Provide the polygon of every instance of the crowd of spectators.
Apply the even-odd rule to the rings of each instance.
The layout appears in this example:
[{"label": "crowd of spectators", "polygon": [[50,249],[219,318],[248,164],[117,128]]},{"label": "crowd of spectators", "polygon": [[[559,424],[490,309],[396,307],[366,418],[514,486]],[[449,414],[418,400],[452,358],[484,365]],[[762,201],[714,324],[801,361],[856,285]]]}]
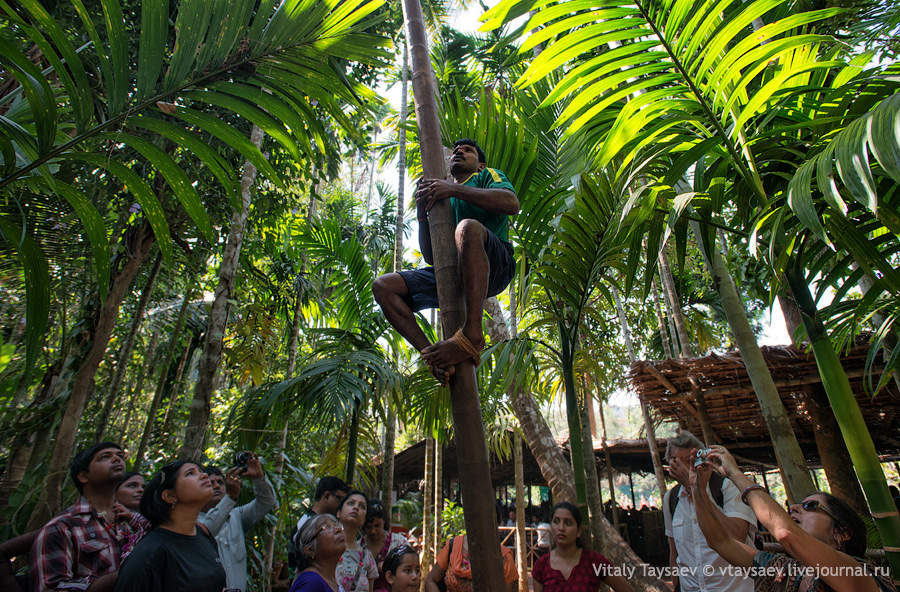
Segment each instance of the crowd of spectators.
[{"label": "crowd of spectators", "polygon": [[[0,590],[14,592],[77,591],[102,592],[243,592],[249,588],[246,532],[278,506],[276,494],[257,455],[241,451],[229,469],[180,460],[167,463],[147,480],[143,474],[126,471],[125,454],[116,442],[101,442],[76,454],[68,473],[79,495],[77,501],[37,530],[0,544]],[[662,500],[672,565],[680,576],[672,584],[680,591],[785,590],[789,592],[897,592],[889,576],[867,562],[865,523],[843,501],[822,491],[784,509],[738,469],[733,457],[721,446],[708,447],[685,430],[670,440],[666,456],[669,472],[678,483]],[[297,592],[419,592],[467,592],[475,589],[466,535],[450,537],[437,550],[434,564],[423,578],[418,553],[403,534],[391,531],[383,505],[335,476],[319,479],[308,510],[300,517],[290,538],[288,566],[276,565],[272,588]],[[615,592],[632,592],[625,570],[582,543],[583,519],[579,508],[566,501],[549,508],[525,508],[527,520],[537,531],[537,560],[530,574],[535,592],[595,592],[605,584]],[[515,591],[519,577],[512,550],[499,542],[507,591]],[[756,527],[766,528],[784,546],[781,554],[753,547]],[[798,576],[773,580],[749,571],[729,570],[727,566],[752,567],[774,566]],[[9,557],[29,556],[28,573],[14,574]],[[254,493],[244,505],[237,502],[247,481]],[[513,526],[517,510],[497,505]]]}]

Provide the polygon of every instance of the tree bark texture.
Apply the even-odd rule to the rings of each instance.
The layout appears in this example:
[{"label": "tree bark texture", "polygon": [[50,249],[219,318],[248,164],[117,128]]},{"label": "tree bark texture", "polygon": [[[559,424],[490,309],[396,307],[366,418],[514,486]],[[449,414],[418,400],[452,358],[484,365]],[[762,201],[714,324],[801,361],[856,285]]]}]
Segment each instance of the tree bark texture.
[{"label": "tree bark texture", "polygon": [[136,335],[143,320],[144,313],[160,269],[163,256],[159,252],[154,262],[134,312],[131,325],[128,334],[123,342],[117,358],[116,370],[110,384],[104,405],[97,419],[95,431],[95,442],[102,441],[108,424],[108,420],[114,404],[118,397],[122,382],[130,361]]},{"label": "tree bark texture", "polygon": [[[458,464],[473,578],[481,590],[496,592],[504,590],[502,560],[497,539],[497,520],[494,508],[491,479],[474,367],[471,361],[467,360],[457,365],[450,381],[452,415],[457,441]],[[443,153],[438,116],[437,95],[420,3],[416,0],[404,0],[403,5],[412,69],[412,81],[424,176],[428,178],[446,179],[446,161]],[[454,233],[455,225],[448,200],[441,200],[431,209],[429,223],[443,334],[448,337],[464,324],[465,304],[458,270]]]},{"label": "tree bark texture", "polygon": [[159,373],[154,394],[147,416],[144,429],[135,455],[131,458],[132,470],[140,470],[143,464],[145,454],[150,443],[154,428],[157,424],[157,417],[164,394],[169,372],[169,368],[180,338],[183,328],[192,290],[189,289],[183,298],[174,330],[171,334],[169,342],[164,352],[159,368]]},{"label": "tree bark texture", "polygon": [[750,325],[743,302],[721,255],[714,245],[707,249],[698,221],[691,221],[692,228],[726,315],[727,321],[732,331],[743,362],[760,404],[762,414],[768,428],[778,463],[783,475],[787,496],[793,502],[802,499],[815,490],[809,471],[775,384]]},{"label": "tree bark texture", "polygon": [[[200,364],[183,445],[179,454],[180,458],[199,462],[203,454],[203,445],[209,423],[215,375],[221,361],[225,329],[227,324],[228,304],[238,267],[242,242],[252,198],[252,188],[257,175],[257,168],[247,160],[244,165],[241,181],[241,190],[242,208],[233,214],[219,270],[219,279],[210,313],[202,357],[200,359]],[[253,125],[249,139],[258,149],[261,145],[265,133],[258,126]]]},{"label": "tree bark texture", "polygon": [[62,489],[68,470],[69,462],[76,447],[77,429],[89,395],[93,388],[94,377],[103,358],[123,300],[155,240],[146,223],[125,233],[119,259],[120,266],[114,274],[107,295],[96,316],[90,320],[90,346],[80,363],[73,379],[69,396],[56,436],[45,482],[37,503],[29,519],[28,528],[32,529],[40,526],[59,511]]}]

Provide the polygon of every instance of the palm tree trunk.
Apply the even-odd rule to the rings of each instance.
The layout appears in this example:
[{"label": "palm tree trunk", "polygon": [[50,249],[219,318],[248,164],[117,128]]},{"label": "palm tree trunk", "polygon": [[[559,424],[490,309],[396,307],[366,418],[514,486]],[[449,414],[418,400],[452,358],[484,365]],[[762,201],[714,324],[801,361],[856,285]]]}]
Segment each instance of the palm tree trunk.
[{"label": "palm tree trunk", "polygon": [[[288,359],[285,374],[286,379],[293,377],[295,371],[297,354],[299,349],[300,323],[303,301],[299,292],[295,300],[288,351]],[[271,590],[271,578],[274,561],[274,549],[278,526],[277,521],[266,534],[264,559],[265,565],[265,590]],[[272,471],[280,478],[283,473],[285,461],[285,454],[289,424],[286,419],[280,435],[279,444]]]},{"label": "palm tree trunk", "polygon": [[356,461],[357,457],[360,416],[360,401],[357,399],[354,404],[349,431],[346,461],[346,466],[345,483],[353,483],[355,476]]},{"label": "palm tree trunk", "polygon": [[175,410],[179,408],[183,399],[183,388],[181,387],[185,370],[188,366],[192,357],[192,353],[196,346],[196,338],[192,336],[188,338],[188,342],[183,351],[176,369],[170,396],[163,419],[163,423],[161,433],[165,441],[163,447],[168,449],[172,439],[172,423]]},{"label": "palm tree trunk", "polygon": [[[649,408],[643,397],[639,395],[641,409],[648,445],[660,495],[660,508],[666,489],[665,475],[663,470],[654,428],[649,412]],[[614,298],[618,317],[630,362],[634,363],[636,359],[630,328],[619,293],[615,286],[611,284],[610,288]]]},{"label": "palm tree trunk", "polygon": [[[848,471],[846,467],[852,467],[852,460],[842,437],[827,395],[822,385],[813,385],[804,391],[807,403],[806,408],[813,425],[813,432],[818,453],[830,487],[831,493],[845,500],[861,515],[868,513],[865,497],[854,471]],[[799,331],[803,323],[800,309],[788,286],[784,286],[778,297],[788,332],[792,337],[792,342],[796,347],[805,349],[805,344],[799,338]]]},{"label": "palm tree trunk", "polygon": [[77,431],[88,397],[93,387],[94,377],[103,358],[113,329],[118,316],[119,308],[141,265],[146,258],[155,239],[147,223],[130,230],[123,238],[127,243],[121,251],[121,267],[113,276],[110,287],[98,313],[89,323],[89,347],[75,374],[65,411],[57,431],[45,482],[37,503],[28,521],[28,528],[33,529],[41,526],[60,509],[62,485],[67,476],[69,462],[75,448]]},{"label": "palm tree trunk", "polygon": [[590,428],[589,414],[587,409],[591,402],[591,398],[586,379],[582,378],[582,393],[580,409],[583,446],[582,451],[584,458],[587,503],[590,514],[590,530],[586,529],[582,532],[590,532],[590,541],[584,541],[592,549],[599,550],[602,545],[602,531],[600,525],[600,521],[603,514],[602,502],[596,465],[596,458],[594,454],[593,437]]},{"label": "palm tree trunk", "polygon": [[132,470],[139,469],[143,464],[144,456],[150,443],[150,439],[157,423],[157,417],[160,405],[165,392],[171,361],[177,348],[185,320],[187,310],[191,297],[192,289],[188,289],[184,296],[178,315],[175,328],[171,334],[169,342],[161,360],[158,378],[154,394],[147,416],[144,429],[135,455],[131,458]]},{"label": "palm tree trunk", "polygon": [[[439,551],[433,545],[434,536],[433,531],[433,521],[434,509],[433,505],[434,493],[434,453],[435,441],[433,437],[427,436],[425,443],[423,509],[423,544],[422,573],[428,573],[433,565],[435,555]],[[424,591],[424,577],[420,588]]]},{"label": "palm tree trunk", "polygon": [[514,459],[515,498],[516,512],[516,535],[515,539],[518,580],[518,592],[529,592],[528,581],[526,536],[525,509],[525,489],[522,447],[523,443],[521,435],[517,430],[514,435],[513,451]]},{"label": "palm tree trunk", "polygon": [[[403,248],[406,169],[406,132],[404,125],[408,116],[408,56],[405,43],[401,43],[402,56],[401,77],[401,101],[398,128],[398,176],[397,209],[395,217],[393,271],[398,272],[402,267]],[[392,503],[394,484],[394,455],[396,436],[396,410],[390,397],[386,403],[387,413],[384,435],[381,491],[386,523],[390,526],[392,514]]]},{"label": "palm tree trunk", "polygon": [[442,533],[443,489],[444,480],[443,463],[443,443],[439,440],[435,438],[434,447],[434,458],[433,479],[434,483],[433,504],[434,508],[433,517],[433,527],[434,535],[433,537],[435,553],[437,553],[443,540]]},{"label": "palm tree trunk", "polygon": [[[239,262],[242,241],[252,198],[252,187],[256,179],[257,169],[251,162],[245,161],[241,181],[242,208],[233,214],[219,270],[219,280],[210,312],[203,353],[200,364],[183,445],[179,453],[180,458],[188,460],[199,461],[202,455],[202,447],[207,432],[211,410],[211,400],[214,389],[214,379],[221,360],[225,329],[227,324],[228,304]],[[258,149],[261,145],[265,133],[254,124],[250,134],[250,140]]]},{"label": "palm tree trunk", "polygon": [[900,574],[900,516],[891,496],[879,458],[867,426],[853,393],[850,383],[820,318],[802,271],[795,268],[787,271],[786,276],[801,312],[803,323],[812,346],[824,387],[847,446],[881,539],[893,574]]},{"label": "palm tree trunk", "polygon": [[[471,561],[473,580],[481,583],[483,590],[500,592],[504,587],[501,555],[496,536],[497,521],[492,498],[484,493],[492,490],[491,477],[473,363],[467,360],[459,364],[450,380],[451,404],[457,443],[458,466]],[[441,143],[436,91],[421,8],[419,0],[403,0],[412,67],[412,78],[424,177],[442,179],[446,177],[446,165]],[[430,210],[429,224],[441,317],[444,335],[453,335],[464,322],[465,304],[458,273],[456,249],[454,239],[454,222],[448,200],[442,200]]]},{"label": "palm tree trunk", "polygon": [[680,358],[690,358],[694,355],[687,329],[680,298],[677,291],[667,256],[664,250],[660,252],[658,262],[661,282],[676,328],[679,345]]},{"label": "palm tree trunk", "polygon": [[613,525],[617,534],[620,530],[618,506],[616,498],[616,491],[613,476],[613,471],[611,457],[608,447],[607,433],[605,419],[605,412],[603,402],[599,401],[599,412],[601,424],[601,437],[602,447],[605,459],[608,484],[610,490],[611,510],[613,518]]},{"label": "palm tree trunk", "polygon": [[815,490],[811,477],[784,406],[746,315],[746,311],[740,296],[721,255],[714,245],[706,249],[699,222],[691,221],[692,228],[716,290],[719,295],[728,323],[732,331],[743,362],[755,391],[772,441],[777,460],[783,476],[787,495],[792,502],[801,499]]},{"label": "palm tree trunk", "polygon": [[654,306],[657,319],[659,333],[663,351],[666,358],[669,359],[673,358],[673,352],[666,327],[660,304],[660,298],[658,288],[655,279],[651,282],[651,287],[653,294]]},{"label": "palm tree trunk", "polygon": [[116,368],[103,408],[98,416],[96,424],[95,437],[96,442],[102,441],[107,427],[109,417],[114,403],[118,397],[123,378],[131,358],[135,337],[142,322],[145,310],[151,294],[161,266],[162,254],[158,253],[134,312],[131,326],[119,352]]},{"label": "palm tree trunk", "polygon": [[589,519],[589,515],[585,477],[585,469],[580,407],[574,381],[573,358],[573,346],[570,342],[569,336],[563,325],[559,324],[561,362],[565,393],[565,401],[569,434],[570,456],[573,470],[577,504],[584,517]]}]

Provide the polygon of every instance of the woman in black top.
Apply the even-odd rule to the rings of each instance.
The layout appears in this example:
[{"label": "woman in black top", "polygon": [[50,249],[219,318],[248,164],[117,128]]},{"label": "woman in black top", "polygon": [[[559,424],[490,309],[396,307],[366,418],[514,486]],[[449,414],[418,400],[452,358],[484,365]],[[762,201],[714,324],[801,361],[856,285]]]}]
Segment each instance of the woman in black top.
[{"label": "woman in black top", "polygon": [[115,588],[115,592],[221,592],[225,586],[225,573],[220,561],[215,541],[205,529],[197,524],[198,514],[213,496],[212,486],[207,475],[193,462],[177,461],[163,467],[147,486],[141,500],[141,512],[154,527],[135,547],[120,569]]}]

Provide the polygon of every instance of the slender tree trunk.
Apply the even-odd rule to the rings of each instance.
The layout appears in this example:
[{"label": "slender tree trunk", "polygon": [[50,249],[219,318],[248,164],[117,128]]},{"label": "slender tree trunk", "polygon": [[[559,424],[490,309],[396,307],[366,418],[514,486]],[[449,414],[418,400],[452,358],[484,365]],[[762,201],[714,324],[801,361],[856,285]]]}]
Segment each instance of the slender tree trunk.
[{"label": "slender tree trunk", "polygon": [[155,358],[160,338],[160,329],[156,329],[153,333],[145,349],[142,357],[143,363],[139,369],[133,384],[131,393],[122,425],[121,433],[119,437],[122,447],[128,449],[131,420],[134,410],[138,405],[138,401],[143,391],[145,378],[156,362]]},{"label": "slender tree trunk", "polygon": [[348,483],[353,483],[355,478],[355,473],[357,454],[361,405],[359,400],[355,400],[351,420],[351,424],[349,429],[345,482]]},{"label": "slender tree trunk", "polygon": [[[399,151],[398,156],[398,184],[397,209],[395,214],[393,271],[397,272],[402,269],[404,226],[406,159],[406,132],[404,125],[408,116],[407,102],[408,98],[408,57],[405,42],[401,46],[402,57],[401,76],[401,98],[398,140]],[[394,482],[394,455],[396,436],[396,412],[393,401],[389,397],[386,402],[387,410],[383,442],[383,457],[381,491],[386,523],[389,528],[392,520],[392,509]]]},{"label": "slender tree trunk", "polygon": [[601,424],[601,442],[606,464],[606,471],[608,482],[608,486],[610,490],[611,508],[613,519],[613,526],[618,534],[620,531],[620,527],[618,506],[616,498],[616,491],[613,476],[613,470],[611,458],[608,448],[608,443],[605,419],[605,412],[603,403],[600,400],[599,407],[599,412]]},{"label": "slender tree trunk", "polygon": [[[425,444],[424,488],[423,495],[423,541],[422,572],[428,574],[433,564],[435,556],[439,550],[434,547],[433,521],[434,511],[433,503],[434,493],[434,454],[435,440],[428,435]],[[424,577],[419,590],[424,590]]]},{"label": "slender tree trunk", "polygon": [[167,382],[171,361],[177,348],[185,320],[186,312],[190,302],[192,290],[190,288],[184,296],[178,315],[175,328],[171,334],[169,342],[161,360],[157,382],[153,398],[147,416],[144,429],[135,455],[131,459],[132,470],[139,470],[142,466],[154,429],[157,424],[157,417]]},{"label": "slender tree trunk", "polygon": [[134,312],[131,326],[119,352],[116,368],[103,408],[97,418],[95,439],[96,443],[102,441],[107,427],[108,421],[113,405],[118,397],[122,381],[130,361],[134,343],[135,337],[143,320],[144,313],[151,294],[161,266],[162,254],[158,253]]},{"label": "slender tree trunk", "polygon": [[[287,379],[292,378],[295,372],[297,354],[299,349],[300,321],[302,313],[302,299],[299,292],[295,297],[295,302],[288,351],[288,357],[285,375]],[[274,547],[277,534],[278,522],[271,527],[266,536],[264,562],[265,560],[265,589],[269,590],[271,586],[271,578],[274,561]],[[283,474],[285,461],[285,454],[289,424],[286,419],[279,438],[279,444],[273,467],[273,473],[280,478]]]},{"label": "slender tree trunk", "polygon": [[[241,247],[253,193],[252,188],[257,175],[257,168],[247,160],[244,165],[241,181],[242,208],[233,214],[219,270],[219,280],[210,312],[203,353],[201,359],[183,445],[179,454],[181,458],[196,461],[201,460],[203,443],[207,432],[211,410],[211,400],[214,389],[214,379],[221,360],[225,329],[227,324],[228,304],[238,267]],[[258,126],[253,125],[249,139],[258,149],[261,145],[265,133]]]},{"label": "slender tree trunk", "polygon": [[714,245],[707,250],[698,221],[692,221],[691,225],[718,294],[747,372],[760,404],[762,414],[768,428],[778,463],[781,469],[788,498],[792,501],[799,500],[815,490],[811,477],[779,393],[748,321],[744,305],[721,255]]},{"label": "slender tree trunk", "polygon": [[[660,507],[667,488],[654,427],[650,415],[648,406],[642,395],[638,394],[639,398],[646,436],[660,496]],[[614,285],[609,285],[615,301],[618,317],[630,362],[634,363],[637,359],[635,353],[629,324],[627,319],[619,292]]]},{"label": "slender tree trunk", "polygon": [[583,453],[584,459],[587,502],[590,513],[590,542],[585,541],[592,549],[599,550],[602,546],[602,529],[599,525],[603,515],[602,502],[593,444],[593,437],[590,430],[589,414],[586,407],[591,404],[591,398],[586,379],[582,378],[582,393],[580,411],[582,423]]},{"label": "slender tree trunk", "polygon": [[687,330],[685,319],[681,305],[681,300],[676,288],[667,256],[664,250],[659,253],[659,265],[660,277],[663,287],[676,328],[679,345],[680,357],[685,358],[691,358],[694,354],[693,350]]},{"label": "slender tree trunk", "polygon": [[660,304],[660,298],[658,288],[655,279],[651,283],[651,288],[653,295],[654,306],[657,319],[659,333],[663,351],[666,358],[669,359],[673,358],[673,352],[666,327]]},{"label": "slender tree trunk", "polygon": [[522,446],[523,442],[520,434],[517,430],[514,435],[513,451],[514,455],[515,500],[516,510],[516,554],[518,577],[518,592],[528,592],[529,588],[528,583],[527,554],[526,535],[524,481],[524,472]]},{"label": "slender tree trunk", "polygon": [[850,383],[821,320],[801,269],[790,269],[786,275],[801,312],[804,325],[812,346],[824,387],[845,441],[884,547],[893,575],[900,574],[900,516],[891,496],[881,464],[864,418],[854,396]]},{"label": "slender tree trunk", "polygon": [[442,525],[443,495],[443,481],[444,477],[443,466],[443,443],[439,440],[435,439],[434,448],[434,487],[433,500],[434,510],[433,529],[434,533],[433,542],[433,547],[435,550],[435,555],[439,551],[441,543],[443,542]]},{"label": "slender tree trunk", "polygon": [[[502,559],[497,541],[497,521],[493,500],[484,493],[492,490],[491,479],[474,367],[470,359],[458,364],[450,380],[451,404],[457,443],[458,465],[473,578],[487,592],[501,592],[504,588]],[[403,4],[412,68],[412,78],[424,177],[442,179],[446,177],[446,164],[441,143],[436,91],[421,8],[418,0],[404,0]],[[439,303],[444,335],[452,335],[464,323],[465,303],[458,271],[454,232],[455,225],[448,200],[441,200],[430,210],[429,223]]]},{"label": "slender tree trunk", "polygon": [[105,353],[108,342],[118,316],[119,308],[139,269],[155,240],[146,223],[130,230],[124,239],[129,245],[123,245],[121,266],[114,275],[109,289],[96,318],[90,321],[90,346],[75,374],[66,408],[57,432],[46,479],[37,503],[29,519],[28,528],[32,529],[41,526],[60,509],[62,485],[67,475],[69,462],[76,446],[77,429],[93,384],[94,377]]},{"label": "slender tree trunk", "polygon": [[[808,412],[813,424],[813,432],[818,452],[832,493],[848,502],[860,515],[865,515],[868,510],[864,494],[854,471],[846,468],[852,466],[852,460],[842,437],[827,395],[822,385],[814,385],[805,391]],[[788,331],[792,338],[792,343],[799,348],[805,348],[805,344],[799,338],[803,321],[800,309],[788,286],[784,286],[778,295],[779,301]]]},{"label": "slender tree trunk", "polygon": [[580,406],[574,380],[574,346],[564,326],[560,323],[559,327],[561,362],[564,383],[567,420],[569,432],[570,458],[574,475],[574,482],[578,506],[584,518],[590,523],[587,496],[583,438],[582,434]]},{"label": "slender tree trunk", "polygon": [[192,356],[191,355],[196,346],[194,337],[189,337],[186,345],[179,359],[172,385],[171,394],[168,401],[166,411],[164,415],[161,433],[165,441],[164,447],[168,449],[171,440],[173,415],[176,409],[178,409],[183,399],[183,389],[181,388],[184,372]]}]

